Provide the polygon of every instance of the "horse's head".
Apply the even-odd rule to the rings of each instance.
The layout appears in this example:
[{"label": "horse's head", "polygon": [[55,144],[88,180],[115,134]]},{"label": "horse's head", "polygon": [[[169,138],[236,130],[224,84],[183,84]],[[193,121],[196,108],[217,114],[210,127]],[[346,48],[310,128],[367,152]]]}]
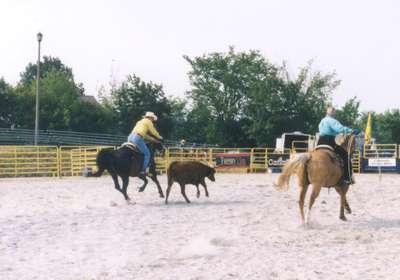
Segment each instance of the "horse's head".
[{"label": "horse's head", "polygon": [[216,171],[214,166],[209,166],[207,178],[208,177],[211,181],[215,182],[215,173]]},{"label": "horse's head", "polygon": [[161,142],[155,142],[157,143],[153,143],[149,144],[149,146],[152,152],[156,152],[160,154],[162,156],[164,156],[166,148]]},{"label": "horse's head", "polygon": [[336,136],[336,143],[341,146],[351,155],[355,150],[355,135],[353,134],[340,134]]}]

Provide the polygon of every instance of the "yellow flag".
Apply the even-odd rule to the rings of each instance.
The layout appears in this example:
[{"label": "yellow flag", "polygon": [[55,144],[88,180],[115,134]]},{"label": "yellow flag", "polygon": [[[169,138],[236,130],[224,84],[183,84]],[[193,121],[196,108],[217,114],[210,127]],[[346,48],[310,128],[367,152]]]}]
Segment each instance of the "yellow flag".
[{"label": "yellow flag", "polygon": [[365,142],[366,144],[370,143],[371,139],[372,129],[372,121],[371,114],[369,111],[368,115],[368,119],[367,124],[365,131]]}]

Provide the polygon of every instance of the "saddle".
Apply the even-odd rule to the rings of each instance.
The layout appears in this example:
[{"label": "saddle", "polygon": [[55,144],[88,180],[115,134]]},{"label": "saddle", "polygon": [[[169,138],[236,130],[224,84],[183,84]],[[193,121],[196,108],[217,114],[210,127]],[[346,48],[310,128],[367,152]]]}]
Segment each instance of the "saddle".
[{"label": "saddle", "polygon": [[[143,156],[143,154],[137,146],[136,144],[130,142],[126,142],[122,144],[120,148],[128,148],[134,152],[134,153],[138,153],[139,155]],[[153,161],[152,156],[151,154],[149,168],[152,168],[153,163],[154,165],[154,159]],[[141,162],[141,167],[143,163],[144,162]],[[132,155],[132,159],[134,156],[135,155]]]},{"label": "saddle", "polygon": [[134,143],[128,142],[126,142],[122,144],[120,148],[121,148],[123,147],[128,148],[137,153],[143,154],[142,153],[138,147]]},{"label": "saddle", "polygon": [[317,146],[316,145],[315,150],[323,149],[327,149],[332,151],[333,153],[334,151],[334,150],[331,146],[322,144]]}]

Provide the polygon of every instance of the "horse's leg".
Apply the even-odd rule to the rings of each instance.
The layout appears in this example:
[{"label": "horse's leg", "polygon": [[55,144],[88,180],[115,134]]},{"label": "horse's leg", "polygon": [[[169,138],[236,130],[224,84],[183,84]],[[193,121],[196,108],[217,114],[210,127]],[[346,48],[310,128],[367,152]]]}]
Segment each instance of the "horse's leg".
[{"label": "horse's leg", "polygon": [[311,210],[314,203],[316,199],[319,195],[320,191],[322,187],[318,185],[312,185],[313,190],[312,191],[309,204],[309,207],[306,220],[306,224],[308,224],[310,222],[311,214]]},{"label": "horse's leg", "polygon": [[205,189],[206,197],[209,197],[209,195],[206,183],[205,184],[204,178],[201,183],[201,184],[204,188]]},{"label": "horse's leg", "polygon": [[144,174],[140,174],[139,176],[138,174],[138,178],[139,178],[144,181],[143,185],[140,187],[138,189],[139,192],[143,192],[145,189],[148,183],[148,181],[145,175]]},{"label": "horse's leg", "polygon": [[110,173],[111,176],[114,182],[115,188],[117,190],[121,192],[122,192],[120,185],[119,186],[118,175],[115,173]]},{"label": "horse's leg", "polygon": [[189,202],[190,204],[190,201],[187,197],[185,191],[185,184],[180,184],[181,189],[181,193],[184,198],[188,204]]},{"label": "horse's leg", "polygon": [[339,218],[344,221],[346,221],[347,220],[344,214],[344,209],[346,201],[346,196],[343,188],[338,186],[335,186],[335,190],[339,193],[340,197],[340,214]]},{"label": "horse's leg", "polygon": [[127,175],[123,176],[121,176],[123,184],[122,190],[122,194],[123,194],[126,200],[126,201],[130,201],[130,199],[128,195],[127,194],[127,189],[129,182],[129,176]]},{"label": "horse's leg", "polygon": [[156,173],[151,173],[154,174],[150,177],[157,186],[158,191],[161,198],[164,198],[164,195],[160,184],[157,178],[157,177]]},{"label": "horse's leg", "polygon": [[345,196],[345,204],[344,206],[347,213],[350,214],[352,213],[352,211],[347,200],[347,192],[349,188],[349,185],[345,185],[347,186],[343,187],[343,189]]},{"label": "horse's leg", "polygon": [[196,197],[199,198],[200,196],[199,185],[197,184],[195,185],[197,190]]},{"label": "horse's leg", "polygon": [[308,185],[304,184],[299,184],[300,191],[299,204],[300,212],[303,225],[305,225],[304,205],[305,197],[308,189]]},{"label": "horse's leg", "polygon": [[166,195],[165,204],[168,204],[168,199],[172,185],[173,184],[172,180],[168,180],[168,186],[166,191]]}]

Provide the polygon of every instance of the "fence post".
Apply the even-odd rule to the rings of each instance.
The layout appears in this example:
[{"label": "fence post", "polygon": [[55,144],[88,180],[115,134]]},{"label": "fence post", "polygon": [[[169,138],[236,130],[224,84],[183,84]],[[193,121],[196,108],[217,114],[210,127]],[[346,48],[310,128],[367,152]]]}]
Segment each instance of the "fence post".
[{"label": "fence post", "polygon": [[60,162],[60,147],[57,146],[56,149],[56,163],[57,177],[60,178],[61,178]]},{"label": "fence post", "polygon": [[39,166],[40,164],[39,159],[40,155],[39,154],[39,150],[40,146],[35,146],[36,152],[36,174],[40,173],[39,172]]},{"label": "fence post", "polygon": [[266,173],[268,173],[268,157],[267,159],[268,148],[265,148],[264,155],[264,162]]},{"label": "fence post", "polygon": [[170,148],[167,148],[165,155],[165,171],[167,170],[170,164]]},{"label": "fence post", "polygon": [[15,147],[14,150],[14,176],[17,177],[18,171],[17,173],[18,168],[17,159],[17,147]]},{"label": "fence post", "polygon": [[250,153],[250,171],[251,173],[255,171],[253,169],[254,155],[254,148],[251,148]]}]

